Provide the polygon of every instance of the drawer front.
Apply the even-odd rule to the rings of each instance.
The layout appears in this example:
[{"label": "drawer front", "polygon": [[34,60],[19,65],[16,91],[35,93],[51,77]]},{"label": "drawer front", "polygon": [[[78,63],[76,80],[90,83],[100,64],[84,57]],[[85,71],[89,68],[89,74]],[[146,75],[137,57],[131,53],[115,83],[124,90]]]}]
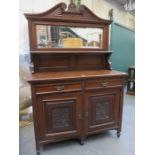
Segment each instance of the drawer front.
[{"label": "drawer front", "polygon": [[81,89],[81,84],[80,82],[76,82],[68,83],[70,82],[66,83],[68,82],[61,83],[63,82],[59,83],[54,83],[44,84],[36,85],[35,88],[35,92],[38,93],[46,93],[50,92],[51,93],[59,92],[63,92],[67,91],[65,92],[72,91],[80,91]]},{"label": "drawer front", "polygon": [[88,89],[95,89],[102,88],[115,87],[124,85],[125,81],[126,80],[120,79],[112,79],[98,78],[100,79],[95,79],[87,80],[85,83],[85,88]]}]

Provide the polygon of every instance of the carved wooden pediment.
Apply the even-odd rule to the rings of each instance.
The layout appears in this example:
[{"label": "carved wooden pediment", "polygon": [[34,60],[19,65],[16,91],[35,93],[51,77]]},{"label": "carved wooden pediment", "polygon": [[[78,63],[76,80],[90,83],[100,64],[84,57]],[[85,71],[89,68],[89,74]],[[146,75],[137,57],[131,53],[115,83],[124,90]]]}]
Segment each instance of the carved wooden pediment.
[{"label": "carved wooden pediment", "polygon": [[32,20],[53,21],[60,21],[77,22],[93,23],[102,24],[111,24],[111,22],[113,21],[109,20],[102,19],[96,16],[89,8],[84,5],[80,5],[78,8],[74,3],[70,3],[68,7],[67,6],[65,3],[60,3],[58,4],[52,8],[44,12],[36,14],[25,14],[25,15],[28,20]]}]

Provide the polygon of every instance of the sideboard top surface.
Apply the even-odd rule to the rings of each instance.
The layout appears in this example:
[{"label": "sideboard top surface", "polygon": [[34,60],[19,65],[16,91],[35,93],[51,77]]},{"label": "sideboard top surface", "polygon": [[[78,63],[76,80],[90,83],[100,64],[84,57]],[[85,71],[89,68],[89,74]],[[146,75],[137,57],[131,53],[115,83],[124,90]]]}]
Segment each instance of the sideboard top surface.
[{"label": "sideboard top surface", "polygon": [[111,70],[86,70],[84,71],[73,71],[57,72],[52,72],[36,73],[32,74],[28,81],[31,83],[35,82],[50,81],[57,80],[61,80],[80,79],[102,77],[127,77],[127,73]]}]

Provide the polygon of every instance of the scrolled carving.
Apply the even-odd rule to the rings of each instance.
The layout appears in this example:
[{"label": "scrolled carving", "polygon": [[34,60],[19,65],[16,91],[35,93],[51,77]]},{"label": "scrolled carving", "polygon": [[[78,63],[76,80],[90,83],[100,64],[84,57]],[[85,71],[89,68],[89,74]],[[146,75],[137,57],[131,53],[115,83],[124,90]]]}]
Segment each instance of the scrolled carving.
[{"label": "scrolled carving", "polygon": [[81,4],[79,8],[72,0],[68,7],[68,11],[67,9],[66,13],[74,13],[79,14],[83,13],[84,9],[84,5],[83,7]]},{"label": "scrolled carving", "polygon": [[108,60],[108,66],[109,70],[112,70],[112,64],[110,60]]},{"label": "scrolled carving", "polygon": [[67,10],[67,5],[64,3],[60,3],[60,7],[59,7],[53,11],[52,15],[57,16],[62,16],[63,12],[65,12],[66,8]]},{"label": "scrolled carving", "polygon": [[53,123],[53,128],[56,128],[67,127],[71,125],[71,123],[69,115],[69,110],[66,108],[62,108],[58,109],[59,108],[55,109],[52,111],[52,115],[53,121],[52,119]]},{"label": "scrolled carving", "polygon": [[106,64],[107,68],[107,69],[112,70],[112,64],[110,60],[110,55],[112,54],[108,55],[106,59],[107,65]]},{"label": "scrolled carving", "polygon": [[109,118],[109,103],[107,102],[99,102],[98,104],[97,102],[96,109],[96,120],[100,120],[104,119]]},{"label": "scrolled carving", "polygon": [[58,4],[52,8],[44,12],[35,14],[26,13],[25,16],[28,20],[34,19],[33,20],[47,21],[51,21],[51,19],[62,20],[62,18],[65,22],[65,20],[78,21],[85,21],[85,23],[88,19],[88,21],[96,24],[96,22],[100,23],[101,24],[109,24],[107,25],[111,24],[112,21],[108,20],[105,20],[98,17],[88,8],[84,5],[77,6],[74,2],[73,0],[72,0],[68,6],[64,3],[63,2]]},{"label": "scrolled carving", "polygon": [[68,11],[73,12],[77,12],[77,7],[74,3],[70,3],[68,7]]},{"label": "scrolled carving", "polygon": [[81,13],[84,13],[85,7],[84,5],[80,5],[79,10]]},{"label": "scrolled carving", "polygon": [[48,107],[47,112],[47,120],[48,128],[48,132],[50,132],[57,129],[63,129],[61,128],[71,127],[72,125],[71,119],[69,113],[70,115],[69,109],[65,107],[63,108],[56,108]]},{"label": "scrolled carving", "polygon": [[61,3],[61,7],[62,11],[65,11],[67,9],[67,5],[65,3]]}]

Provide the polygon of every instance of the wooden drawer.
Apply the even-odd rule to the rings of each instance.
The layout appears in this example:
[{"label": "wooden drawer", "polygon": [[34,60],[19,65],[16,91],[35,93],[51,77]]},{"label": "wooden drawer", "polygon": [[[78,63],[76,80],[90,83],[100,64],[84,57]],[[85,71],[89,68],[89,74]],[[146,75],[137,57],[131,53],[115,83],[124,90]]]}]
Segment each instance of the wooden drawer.
[{"label": "wooden drawer", "polygon": [[38,93],[46,93],[51,92],[49,93],[61,92],[76,91],[80,91],[81,89],[81,84],[80,82],[76,82],[68,83],[70,82],[66,83],[68,82],[62,83],[63,82],[59,83],[54,83],[44,84],[40,84],[35,86],[35,92]]},{"label": "wooden drawer", "polygon": [[122,79],[110,79],[100,78],[102,79],[98,78],[100,79],[95,79],[87,80],[85,83],[85,88],[88,89],[95,89],[102,88],[115,87],[122,86],[123,85],[125,81]]}]

